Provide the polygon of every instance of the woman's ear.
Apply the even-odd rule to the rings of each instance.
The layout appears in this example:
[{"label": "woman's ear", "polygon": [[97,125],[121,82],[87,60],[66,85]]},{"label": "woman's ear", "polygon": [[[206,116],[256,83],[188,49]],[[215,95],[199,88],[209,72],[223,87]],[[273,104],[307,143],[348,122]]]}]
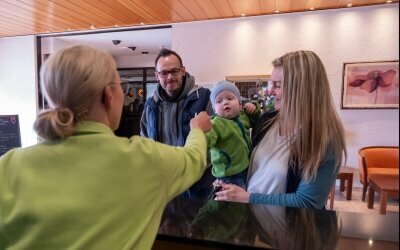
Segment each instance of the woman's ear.
[{"label": "woman's ear", "polygon": [[114,98],[113,95],[112,90],[110,85],[108,85],[104,88],[103,93],[102,102],[104,103],[106,108],[110,108],[112,106],[113,98]]}]

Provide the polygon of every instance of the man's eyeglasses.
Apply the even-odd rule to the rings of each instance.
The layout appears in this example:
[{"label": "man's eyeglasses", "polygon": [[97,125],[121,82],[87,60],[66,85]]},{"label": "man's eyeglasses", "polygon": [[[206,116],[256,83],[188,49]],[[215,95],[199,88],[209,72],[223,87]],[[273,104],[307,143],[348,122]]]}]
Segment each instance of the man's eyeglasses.
[{"label": "man's eyeglasses", "polygon": [[170,74],[175,77],[179,75],[181,68],[173,68],[173,69],[169,71],[165,70],[161,71],[160,72],[156,71],[157,75],[162,78],[167,78],[169,74]]}]

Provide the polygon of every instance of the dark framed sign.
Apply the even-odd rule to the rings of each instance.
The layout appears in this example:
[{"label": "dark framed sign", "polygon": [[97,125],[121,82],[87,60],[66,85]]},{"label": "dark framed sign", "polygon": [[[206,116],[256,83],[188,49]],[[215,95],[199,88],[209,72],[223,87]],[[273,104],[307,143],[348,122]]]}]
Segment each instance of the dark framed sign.
[{"label": "dark framed sign", "polygon": [[8,151],[14,148],[21,147],[21,140],[20,131],[19,120],[18,115],[0,115],[0,156],[4,154]]},{"label": "dark framed sign", "polygon": [[344,63],[343,70],[343,75],[342,98],[341,109],[390,109],[399,108],[399,61],[379,61],[377,62],[368,62]]}]

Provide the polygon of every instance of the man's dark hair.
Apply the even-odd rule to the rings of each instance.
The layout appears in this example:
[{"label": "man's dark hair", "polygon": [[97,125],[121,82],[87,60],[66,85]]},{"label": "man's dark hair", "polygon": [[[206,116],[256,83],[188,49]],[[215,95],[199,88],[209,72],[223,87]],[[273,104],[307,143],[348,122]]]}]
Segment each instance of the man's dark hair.
[{"label": "man's dark hair", "polygon": [[174,51],[168,49],[162,48],[164,49],[161,49],[155,60],[155,68],[157,65],[157,63],[160,57],[166,57],[170,55],[175,55],[178,59],[180,63],[181,68],[183,65],[181,57]]}]

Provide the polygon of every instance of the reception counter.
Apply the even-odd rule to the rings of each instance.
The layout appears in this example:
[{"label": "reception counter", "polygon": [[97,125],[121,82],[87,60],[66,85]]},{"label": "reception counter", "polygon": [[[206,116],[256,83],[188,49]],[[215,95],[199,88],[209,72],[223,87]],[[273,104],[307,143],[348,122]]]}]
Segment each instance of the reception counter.
[{"label": "reception counter", "polygon": [[399,213],[386,215],[314,210],[261,205],[253,205],[237,203],[210,201],[205,201],[177,198],[170,203],[165,210],[153,250],[166,249],[199,249],[319,249],[399,249]]}]

